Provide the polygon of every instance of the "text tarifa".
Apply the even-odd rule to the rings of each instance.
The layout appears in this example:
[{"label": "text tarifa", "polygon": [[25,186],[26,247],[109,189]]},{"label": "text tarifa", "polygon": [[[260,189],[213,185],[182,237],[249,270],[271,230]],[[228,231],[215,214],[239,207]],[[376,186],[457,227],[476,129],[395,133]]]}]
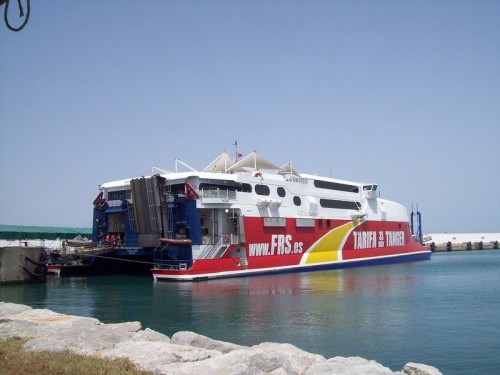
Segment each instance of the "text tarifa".
[{"label": "text tarifa", "polygon": [[405,233],[402,231],[353,231],[354,245],[354,249],[358,249],[377,248],[385,247],[402,246],[405,244]]}]

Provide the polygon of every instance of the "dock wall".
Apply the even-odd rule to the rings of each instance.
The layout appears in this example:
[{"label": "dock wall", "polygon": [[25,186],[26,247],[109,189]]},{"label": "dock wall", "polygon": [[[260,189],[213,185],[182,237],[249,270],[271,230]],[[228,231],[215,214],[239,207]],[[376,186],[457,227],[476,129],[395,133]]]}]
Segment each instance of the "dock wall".
[{"label": "dock wall", "polygon": [[0,247],[0,283],[34,281],[41,281],[45,280],[46,271],[45,256],[45,249],[42,247],[24,247],[18,246],[16,247]]},{"label": "dock wall", "polygon": [[471,241],[458,243],[449,241],[445,243],[437,243],[433,242],[424,244],[427,248],[434,252],[455,251],[485,250],[490,249],[499,249],[499,241],[483,242],[484,241],[473,242]]}]

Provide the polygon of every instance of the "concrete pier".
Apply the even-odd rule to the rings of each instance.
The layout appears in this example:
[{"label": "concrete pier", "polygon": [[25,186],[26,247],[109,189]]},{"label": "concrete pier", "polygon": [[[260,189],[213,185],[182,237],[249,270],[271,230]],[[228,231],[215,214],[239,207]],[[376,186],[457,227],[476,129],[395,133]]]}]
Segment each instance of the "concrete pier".
[{"label": "concrete pier", "polygon": [[45,249],[42,247],[18,247],[0,247],[0,283],[34,281],[44,281],[46,276]]},{"label": "concrete pier", "polygon": [[424,245],[433,252],[456,251],[481,250],[492,249],[498,249],[500,241],[500,233],[435,233],[424,235]]},{"label": "concrete pier", "polygon": [[471,241],[459,243],[454,243],[450,241],[444,243],[436,243],[432,242],[430,243],[426,243],[425,246],[429,249],[434,252],[457,251],[483,250],[492,249],[498,249],[499,245],[498,241],[490,242],[481,242],[483,241],[475,242],[471,242]]}]

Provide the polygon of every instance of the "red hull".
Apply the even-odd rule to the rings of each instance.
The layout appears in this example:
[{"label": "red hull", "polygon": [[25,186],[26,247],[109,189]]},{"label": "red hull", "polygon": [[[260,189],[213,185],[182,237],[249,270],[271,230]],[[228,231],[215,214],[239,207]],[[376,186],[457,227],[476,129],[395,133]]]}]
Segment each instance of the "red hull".
[{"label": "red hull", "polygon": [[[287,219],[284,227],[265,227],[264,218],[255,218],[245,217],[245,244],[231,244],[220,259],[196,259],[191,268],[182,270],[174,269],[156,269],[152,271],[155,279],[191,280],[207,278],[230,277],[241,276],[258,273],[285,272],[312,269],[337,268],[344,266],[394,262],[408,260],[429,259],[430,251],[412,239],[407,222],[367,221],[314,220],[314,227],[299,227],[295,219]],[[236,255],[239,248],[241,255]]]}]

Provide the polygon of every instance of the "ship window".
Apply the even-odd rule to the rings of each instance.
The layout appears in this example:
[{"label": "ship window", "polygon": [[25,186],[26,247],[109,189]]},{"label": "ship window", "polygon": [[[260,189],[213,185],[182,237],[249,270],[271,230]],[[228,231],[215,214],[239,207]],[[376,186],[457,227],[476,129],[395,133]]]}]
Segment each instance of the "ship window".
[{"label": "ship window", "polygon": [[301,204],[301,198],[297,196],[294,196],[293,199],[293,201],[296,206],[300,206]]},{"label": "ship window", "polygon": [[369,191],[371,190],[376,191],[377,189],[377,185],[365,185],[364,187],[363,185],[363,190],[365,191]]},{"label": "ship window", "polygon": [[252,191],[252,187],[251,185],[246,183],[242,183],[241,185],[242,189],[242,193],[243,192],[251,193]]},{"label": "ship window", "polygon": [[278,187],[277,189],[277,193],[279,197],[284,197],[286,196],[286,192],[284,188],[282,187]]},{"label": "ship window", "polygon": [[360,202],[348,201],[337,200],[327,199],[320,199],[320,203],[321,207],[328,208],[345,209],[358,210],[360,206]]},{"label": "ship window", "polygon": [[264,227],[286,227],[286,218],[276,217],[265,217],[264,220]]},{"label": "ship window", "polygon": [[318,180],[314,180],[314,186],[318,188],[333,190],[348,192],[359,193],[359,188],[358,186],[340,183],[328,181]]},{"label": "ship window", "polygon": [[296,218],[296,225],[297,227],[306,228],[314,228],[314,220],[310,218]]},{"label": "ship window", "polygon": [[122,190],[118,191],[108,191],[107,195],[108,197],[108,201],[121,200],[125,200],[126,198],[126,192],[125,190]]},{"label": "ship window", "polygon": [[330,219],[327,219],[326,222],[327,227],[330,228],[331,227],[331,223]]},{"label": "ship window", "polygon": [[[233,183],[229,182],[229,183],[216,184],[212,183],[202,183],[199,185],[199,189],[202,190],[217,190],[215,189],[234,191],[245,191],[245,193],[248,188],[251,193],[251,186],[248,184],[243,184]],[[184,185],[181,185],[182,189],[184,189]],[[248,185],[246,186],[243,185]]]},{"label": "ship window", "polygon": [[255,185],[255,190],[256,194],[264,196],[269,196],[270,194],[270,190],[268,186],[266,185]]},{"label": "ship window", "polygon": [[320,230],[323,226],[323,222],[322,219],[318,219],[318,227]]}]

